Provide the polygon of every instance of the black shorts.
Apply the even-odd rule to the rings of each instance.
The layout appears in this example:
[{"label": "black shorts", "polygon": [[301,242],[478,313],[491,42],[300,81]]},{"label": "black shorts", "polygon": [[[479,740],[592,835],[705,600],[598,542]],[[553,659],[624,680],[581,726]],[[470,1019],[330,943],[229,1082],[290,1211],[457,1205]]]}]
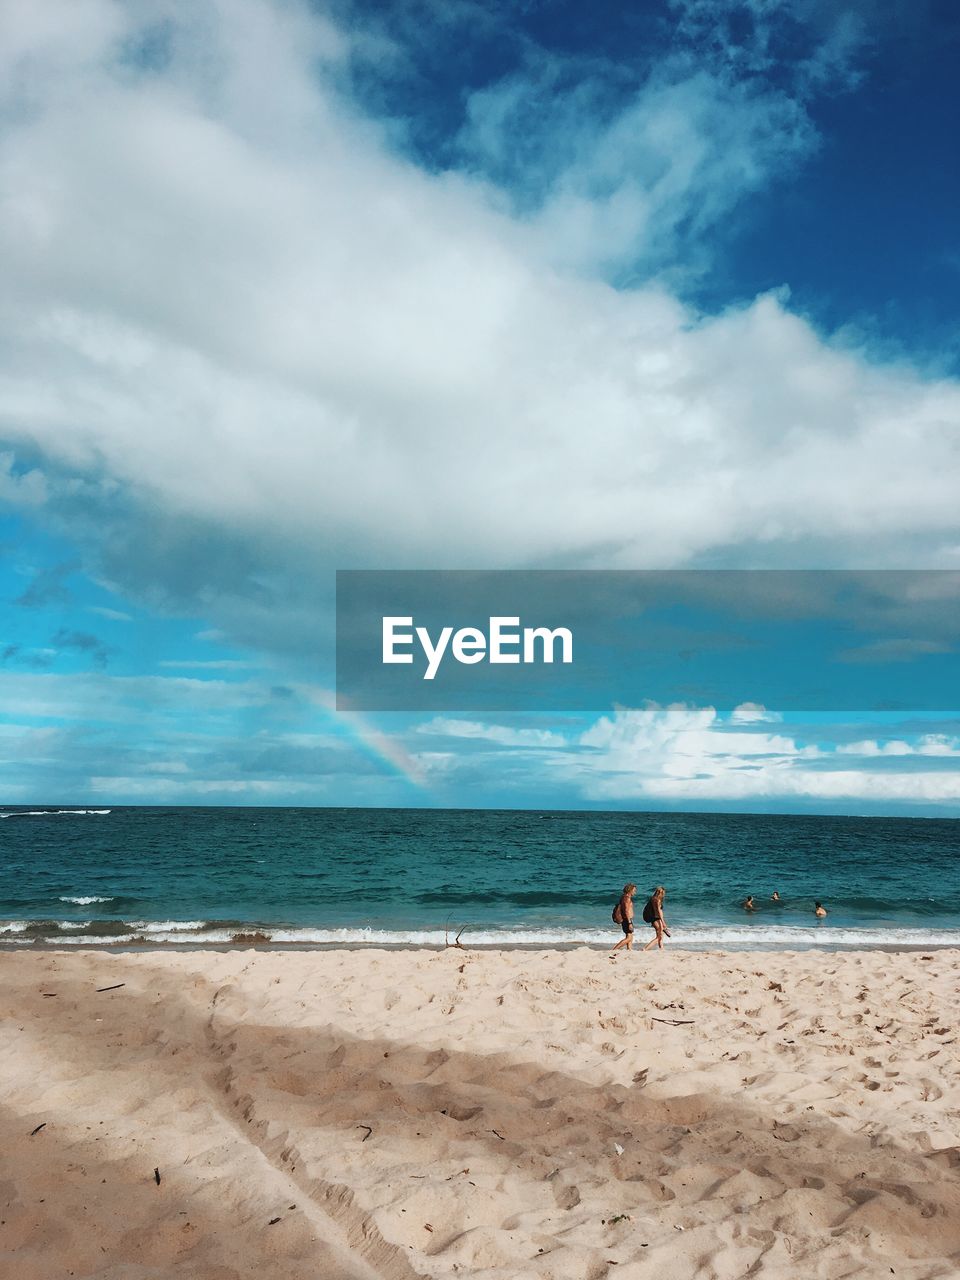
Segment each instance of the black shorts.
[{"label": "black shorts", "polygon": [[634,927],[632,921],[624,920],[621,925],[624,935],[628,936],[634,932]]}]

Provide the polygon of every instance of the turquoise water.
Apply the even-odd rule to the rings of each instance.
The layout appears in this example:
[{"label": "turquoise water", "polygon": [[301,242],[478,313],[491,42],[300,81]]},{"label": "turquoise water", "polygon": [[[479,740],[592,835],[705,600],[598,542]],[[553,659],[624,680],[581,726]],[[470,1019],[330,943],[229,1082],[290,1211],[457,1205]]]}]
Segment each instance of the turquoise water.
[{"label": "turquoise water", "polygon": [[[676,944],[685,946],[960,945],[960,822],[931,819],[652,813],[195,808],[42,809],[0,809],[0,940],[17,946],[36,941],[78,942],[227,943],[236,933],[258,929],[276,942],[439,944],[462,927],[465,944],[608,942],[618,935],[609,913],[624,882],[636,881],[640,900],[657,882],[667,886],[666,913]],[[746,893],[755,894],[761,910],[751,917],[739,905]],[[823,923],[812,917],[815,897],[830,909]],[[775,888],[784,900],[780,907],[769,900]]]}]

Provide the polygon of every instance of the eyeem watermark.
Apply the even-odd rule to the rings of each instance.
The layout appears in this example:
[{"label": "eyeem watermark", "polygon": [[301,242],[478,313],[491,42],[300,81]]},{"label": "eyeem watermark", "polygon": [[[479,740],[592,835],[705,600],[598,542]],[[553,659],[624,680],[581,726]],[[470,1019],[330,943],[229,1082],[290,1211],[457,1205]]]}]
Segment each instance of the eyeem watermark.
[{"label": "eyeem watermark", "polygon": [[791,570],[564,571],[345,570],[337,573],[336,663],[337,708],[344,711],[442,712],[605,711],[615,704],[637,708],[648,704],[709,706],[735,717],[731,724],[793,711],[871,710],[909,714],[925,709],[949,712],[960,710],[960,574],[951,571]]},{"label": "eyeem watermark", "polygon": [[412,616],[383,616],[382,621],[382,660],[384,664],[414,664],[414,647],[419,646],[425,661],[422,679],[434,680],[448,652],[457,663],[472,665],[484,662],[507,665],[553,663],[571,664],[573,660],[573,633],[568,627],[520,627],[520,616],[490,616],[487,631],[474,627],[442,626],[434,639],[427,626],[415,626]]}]

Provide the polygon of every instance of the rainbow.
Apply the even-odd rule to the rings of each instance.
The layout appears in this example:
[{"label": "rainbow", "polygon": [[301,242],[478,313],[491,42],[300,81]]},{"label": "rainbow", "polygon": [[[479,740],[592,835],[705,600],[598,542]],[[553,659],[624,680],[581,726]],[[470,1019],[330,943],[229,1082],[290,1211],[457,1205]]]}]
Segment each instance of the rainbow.
[{"label": "rainbow", "polygon": [[408,752],[400,742],[369,722],[360,712],[338,708],[336,695],[328,689],[312,688],[307,692],[310,700],[322,707],[338,727],[346,730],[350,738],[356,743],[371,757],[389,765],[396,774],[418,789],[425,789],[428,785],[426,775],[420,762]]}]

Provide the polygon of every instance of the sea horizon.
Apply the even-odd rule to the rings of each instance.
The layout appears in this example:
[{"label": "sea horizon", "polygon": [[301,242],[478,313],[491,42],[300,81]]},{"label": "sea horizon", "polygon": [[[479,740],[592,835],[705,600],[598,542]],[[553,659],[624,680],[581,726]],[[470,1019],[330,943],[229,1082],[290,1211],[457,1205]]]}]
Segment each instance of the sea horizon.
[{"label": "sea horizon", "polygon": [[[953,888],[960,830],[952,818],[616,810],[447,809],[194,805],[190,806],[8,806],[1,809],[0,944],[7,946],[227,946],[231,945],[441,947],[461,936],[465,945],[476,947],[607,947],[619,936],[610,911],[624,883],[636,882],[638,905],[658,882],[667,885],[666,911],[676,949],[753,950],[960,947],[960,892]],[[818,899],[828,908],[825,920],[812,916]],[[748,893],[756,897],[756,912],[742,909]]]}]

